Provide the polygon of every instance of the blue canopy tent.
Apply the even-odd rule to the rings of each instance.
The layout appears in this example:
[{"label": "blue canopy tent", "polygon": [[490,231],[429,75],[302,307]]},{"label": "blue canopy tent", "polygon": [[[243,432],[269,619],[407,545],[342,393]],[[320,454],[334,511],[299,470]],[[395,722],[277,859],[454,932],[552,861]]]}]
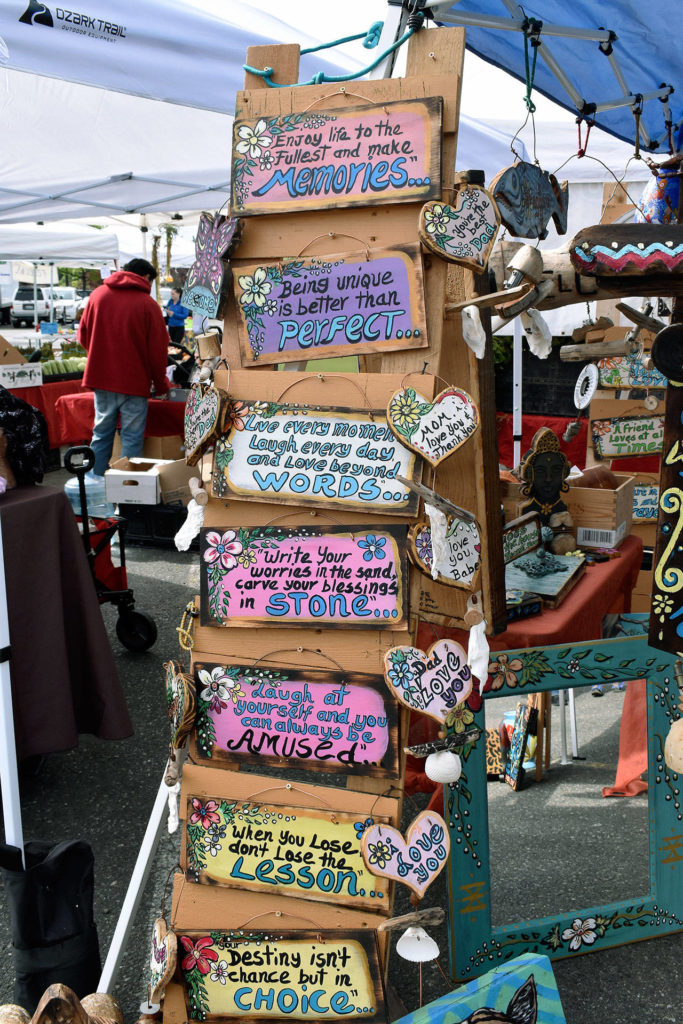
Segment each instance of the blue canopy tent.
[{"label": "blue canopy tent", "polygon": [[533,89],[623,140],[635,143],[638,133],[642,149],[662,153],[669,152],[670,139],[683,124],[683,92],[674,93],[680,78],[680,42],[674,18],[676,5],[643,4],[637,0],[621,0],[612,4],[599,0],[576,0],[570,5],[560,0],[537,0],[521,5],[511,0],[466,0],[463,4],[446,1],[427,4],[422,11],[441,25],[462,25],[467,29],[467,48],[486,61],[499,67],[528,84],[533,70]]}]

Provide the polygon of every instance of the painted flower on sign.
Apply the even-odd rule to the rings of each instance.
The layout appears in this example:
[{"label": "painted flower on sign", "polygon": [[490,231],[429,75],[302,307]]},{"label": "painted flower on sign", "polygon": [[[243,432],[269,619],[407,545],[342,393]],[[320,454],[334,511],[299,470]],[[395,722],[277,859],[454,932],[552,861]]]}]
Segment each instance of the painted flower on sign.
[{"label": "painted flower on sign", "polygon": [[671,615],[674,605],[673,599],[667,596],[658,593],[653,596],[652,607],[653,614],[657,616],[660,622],[663,623],[666,617]]},{"label": "painted flower on sign", "polygon": [[579,917],[574,919],[571,926],[563,931],[561,936],[564,941],[569,941],[569,948],[575,951],[579,949],[582,944],[591,945],[595,942],[597,936],[596,929],[596,922],[595,918],[590,917],[582,921]]},{"label": "painted flower on sign", "polygon": [[190,971],[196,968],[201,974],[206,975],[211,971],[211,963],[218,960],[218,955],[215,950],[206,948],[212,946],[214,940],[209,936],[200,937],[196,942],[186,936],[181,936],[180,941],[186,952],[181,964],[183,971]]},{"label": "painted flower on sign", "polygon": [[390,403],[389,412],[390,417],[395,426],[407,433],[413,433],[419,422],[419,404],[416,400],[414,390],[408,389],[407,391],[403,391],[394,396]]},{"label": "painted flower on sign", "polygon": [[368,843],[369,856],[368,860],[370,865],[376,865],[383,870],[391,858],[392,854],[391,846],[379,839],[376,844]]},{"label": "painted flower on sign", "polygon": [[219,851],[222,850],[222,845],[219,840],[221,838],[218,833],[212,830],[208,830],[202,839],[207,852],[213,857],[216,857]]},{"label": "painted flower on sign", "polygon": [[273,167],[274,160],[273,153],[267,152],[260,157],[259,162],[259,166],[261,170],[269,170]]},{"label": "painted flower on sign", "polygon": [[454,729],[456,733],[464,732],[467,727],[473,723],[474,719],[474,713],[467,707],[465,703],[460,703],[448,713],[445,722],[446,726]]},{"label": "painted flower on sign", "polygon": [[239,285],[242,290],[242,294],[240,297],[240,303],[246,307],[253,304],[259,307],[263,307],[272,288],[271,282],[267,280],[267,271],[262,267],[257,267],[253,275],[243,275],[238,278]]},{"label": "painted flower on sign", "polygon": [[220,821],[220,815],[217,811],[218,805],[216,801],[212,799],[207,800],[204,804],[198,797],[192,797],[192,803],[193,811],[190,817],[190,824],[201,824],[202,828],[206,830],[210,829],[211,825]]},{"label": "painted flower on sign", "polygon": [[237,133],[240,140],[235,147],[236,151],[241,154],[247,155],[253,159],[259,158],[262,154],[272,143],[272,138],[268,133],[268,127],[264,119],[259,119],[254,126],[246,124],[240,126]]},{"label": "painted flower on sign", "polygon": [[244,422],[249,410],[247,404],[242,401],[231,401],[227,407],[225,421],[225,430],[228,431],[232,428],[240,431],[244,429]]},{"label": "painted flower on sign", "polygon": [[449,215],[451,209],[440,204],[433,204],[430,209],[425,210],[424,217],[426,227],[426,231],[430,234],[443,234],[446,230],[451,217]]},{"label": "painted flower on sign", "polygon": [[211,981],[218,982],[222,985],[225,986],[228,974],[228,968],[227,961],[221,959],[214,967],[210,974]]},{"label": "painted flower on sign", "polygon": [[229,530],[222,534],[211,530],[206,536],[206,542],[207,546],[203,556],[205,562],[212,564],[216,563],[226,570],[234,568],[237,563],[237,556],[242,553],[243,545],[237,540],[235,531]]},{"label": "painted flower on sign", "polygon": [[489,676],[493,676],[490,689],[495,690],[501,689],[505,685],[513,689],[517,684],[518,680],[518,673],[523,667],[523,662],[518,658],[509,659],[508,654],[500,654],[497,659],[489,664],[488,669]]},{"label": "painted flower on sign", "polygon": [[238,561],[240,565],[246,568],[255,563],[257,559],[256,551],[252,548],[248,548],[243,550],[241,554],[238,557]]},{"label": "painted flower on sign", "polygon": [[364,832],[373,825],[374,821],[372,817],[367,817],[364,821],[360,822],[355,822],[354,827],[356,834],[356,838],[360,840]]},{"label": "painted flower on sign", "polygon": [[414,672],[402,652],[395,652],[401,655],[400,659],[394,655],[391,660],[391,666],[388,672],[388,676],[394,686],[409,690],[414,680]]},{"label": "painted flower on sign", "polygon": [[431,536],[431,530],[426,529],[417,533],[415,540],[415,545],[418,558],[431,568],[433,559],[433,552]]},{"label": "painted flower on sign", "polygon": [[358,547],[364,550],[363,559],[370,562],[373,558],[380,559],[384,559],[386,552],[383,550],[386,543],[386,538],[368,534],[367,537],[358,541]]}]

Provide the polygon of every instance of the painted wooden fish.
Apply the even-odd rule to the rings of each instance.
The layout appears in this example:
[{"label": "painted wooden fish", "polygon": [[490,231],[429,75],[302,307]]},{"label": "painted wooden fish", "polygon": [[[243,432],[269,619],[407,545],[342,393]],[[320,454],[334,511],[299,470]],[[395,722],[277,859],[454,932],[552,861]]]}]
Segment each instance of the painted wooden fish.
[{"label": "painted wooden fish", "polygon": [[520,161],[498,173],[489,185],[489,189],[497,203],[502,222],[511,233],[518,237],[544,239],[547,235],[547,225],[551,216],[558,234],[565,234],[567,227],[568,193],[568,182],[564,181],[560,184],[555,177],[534,164]]}]

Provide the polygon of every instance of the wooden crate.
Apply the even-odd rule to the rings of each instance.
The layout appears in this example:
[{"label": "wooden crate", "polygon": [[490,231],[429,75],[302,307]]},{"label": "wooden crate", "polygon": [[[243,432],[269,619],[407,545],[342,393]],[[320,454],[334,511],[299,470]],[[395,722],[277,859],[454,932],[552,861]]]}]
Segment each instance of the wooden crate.
[{"label": "wooden crate", "polygon": [[577,542],[583,547],[618,547],[631,532],[634,486],[634,479],[631,474],[614,474],[621,481],[617,490],[570,486],[569,491],[563,496],[573,520],[577,535]]}]

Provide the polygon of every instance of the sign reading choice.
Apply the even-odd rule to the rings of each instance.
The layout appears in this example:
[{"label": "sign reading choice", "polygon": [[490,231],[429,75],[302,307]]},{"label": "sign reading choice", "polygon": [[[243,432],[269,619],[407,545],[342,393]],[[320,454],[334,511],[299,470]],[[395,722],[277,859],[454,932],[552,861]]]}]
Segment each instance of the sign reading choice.
[{"label": "sign reading choice", "polygon": [[237,934],[219,931],[179,933],[180,970],[186,992],[188,1020],[204,1023],[207,1019],[230,1020],[235,1018],[316,1020],[359,1019],[376,1024],[385,1021],[383,994],[375,932],[371,930],[335,931],[278,931],[277,935],[241,931]]},{"label": "sign reading choice", "polygon": [[329,111],[318,110],[249,120],[236,120],[234,124],[231,209],[242,217],[255,214],[414,201],[439,197],[440,191],[442,98],[436,97]]},{"label": "sign reading choice", "polygon": [[394,249],[372,250],[364,259],[352,253],[243,266],[233,280],[238,311],[243,365],[284,362],[304,357],[315,358],[419,348],[427,345],[424,303],[422,266],[419,245],[414,244]]},{"label": "sign reading choice", "polygon": [[407,613],[406,528],[397,526],[371,531],[360,528],[352,532],[347,527],[285,528],[271,526],[251,529],[201,529],[200,609],[202,625],[246,626],[264,624],[278,626],[321,625],[351,628],[392,628],[405,624]]},{"label": "sign reading choice", "polygon": [[213,486],[216,496],[310,505],[326,508],[333,505],[398,515],[416,515],[419,500],[406,485],[397,481],[397,475],[415,481],[420,477],[419,461],[394,435],[383,412],[337,410],[328,408],[246,401],[234,403],[231,428],[216,447]]},{"label": "sign reading choice", "polygon": [[195,663],[195,676],[197,692],[196,743],[198,758],[235,761],[282,762],[332,771],[361,772],[368,775],[397,777],[398,771],[397,715],[394,702],[389,696],[381,676],[320,670]]},{"label": "sign reading choice", "polygon": [[[274,804],[261,804],[188,795],[186,842],[188,873],[195,881],[315,900],[325,900],[388,913],[388,882],[367,871],[362,857],[360,839],[365,828],[373,824],[373,820],[326,807],[311,809]],[[322,791],[333,796],[334,791]]]}]

